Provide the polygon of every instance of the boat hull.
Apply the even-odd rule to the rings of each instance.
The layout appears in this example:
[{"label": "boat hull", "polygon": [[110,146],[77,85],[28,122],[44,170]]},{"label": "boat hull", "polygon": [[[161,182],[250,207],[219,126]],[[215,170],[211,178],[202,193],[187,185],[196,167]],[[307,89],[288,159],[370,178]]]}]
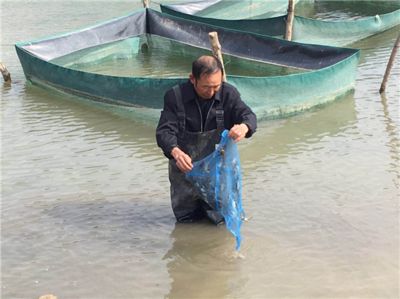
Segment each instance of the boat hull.
[{"label": "boat hull", "polygon": [[[333,46],[344,46],[349,45],[357,41],[387,30],[396,26],[400,25],[400,8],[391,12],[373,16],[360,18],[352,20],[339,20],[329,21],[295,16],[293,23],[292,40],[297,42]],[[267,18],[233,20],[194,15],[195,11],[191,11],[188,7],[185,11],[181,9],[188,4],[180,5],[160,5],[163,12],[177,17],[231,29],[260,34],[280,38],[284,38],[286,29],[286,15]]]}]

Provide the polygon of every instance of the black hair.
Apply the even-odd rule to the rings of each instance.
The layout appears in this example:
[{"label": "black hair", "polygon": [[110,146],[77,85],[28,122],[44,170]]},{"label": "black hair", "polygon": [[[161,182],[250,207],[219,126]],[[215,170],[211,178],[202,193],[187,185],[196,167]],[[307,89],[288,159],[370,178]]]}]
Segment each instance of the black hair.
[{"label": "black hair", "polygon": [[214,56],[202,56],[192,62],[192,74],[195,79],[200,79],[201,75],[206,74],[208,75],[213,74],[220,70],[223,75],[223,69],[222,64],[218,58]]}]

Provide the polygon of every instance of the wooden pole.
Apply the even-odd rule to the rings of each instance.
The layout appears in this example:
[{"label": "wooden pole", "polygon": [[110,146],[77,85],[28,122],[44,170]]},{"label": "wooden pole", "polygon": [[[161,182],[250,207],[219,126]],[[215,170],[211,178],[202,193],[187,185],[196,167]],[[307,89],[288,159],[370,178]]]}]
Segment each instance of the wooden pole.
[{"label": "wooden pole", "polygon": [[144,8],[149,8],[149,4],[150,0],[143,0],[143,4]]},{"label": "wooden pole", "polygon": [[294,10],[295,4],[294,0],[289,0],[287,15],[286,30],[285,34],[285,38],[286,40],[291,41],[292,39],[292,33],[294,14]]},{"label": "wooden pole", "polygon": [[391,53],[391,55],[389,59],[381,86],[379,90],[380,93],[383,93],[386,89],[387,81],[394,63],[397,52],[399,47],[400,41],[400,33],[399,36],[397,38]]},{"label": "wooden pole", "polygon": [[7,83],[11,83],[11,76],[6,67],[1,61],[0,64],[0,70],[3,76],[4,81]]},{"label": "wooden pole", "polygon": [[212,49],[213,55],[219,59],[222,65],[223,73],[223,81],[225,82],[227,81],[226,76],[223,59],[221,49],[221,45],[218,38],[218,33],[216,32],[209,32],[209,39]]}]

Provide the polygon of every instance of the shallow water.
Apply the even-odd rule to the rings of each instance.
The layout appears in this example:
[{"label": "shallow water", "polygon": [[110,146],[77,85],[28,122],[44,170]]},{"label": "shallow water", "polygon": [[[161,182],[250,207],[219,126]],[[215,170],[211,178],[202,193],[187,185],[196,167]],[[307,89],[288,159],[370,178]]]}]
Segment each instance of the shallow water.
[{"label": "shallow water", "polygon": [[139,122],[128,112],[113,110],[27,83],[12,45],[16,42],[72,30],[125,13],[141,3],[120,2],[2,1],[1,6],[1,59],[7,66],[14,80],[12,86],[1,86],[2,137],[1,258],[1,298],[34,298],[50,292],[61,298],[366,298],[399,298],[399,137],[400,115],[399,62],[394,66],[385,97],[377,92],[399,27],[351,45],[363,49],[355,91],[332,104],[287,119],[263,122],[254,137],[239,144],[243,172],[243,206],[250,220],[243,225],[242,259],[234,255],[234,240],[224,228],[202,223],[191,225],[176,225],[169,203],[167,163],[154,141],[154,125]]}]

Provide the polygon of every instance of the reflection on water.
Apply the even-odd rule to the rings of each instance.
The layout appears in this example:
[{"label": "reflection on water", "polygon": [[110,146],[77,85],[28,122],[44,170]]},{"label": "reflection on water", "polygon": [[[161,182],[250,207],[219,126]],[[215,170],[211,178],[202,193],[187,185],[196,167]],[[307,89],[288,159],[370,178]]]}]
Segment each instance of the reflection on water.
[{"label": "reflection on water", "polygon": [[400,2],[395,0],[384,1],[374,0],[365,1],[355,0],[325,0],[321,1],[300,1],[296,6],[296,15],[323,20],[353,20],[366,17],[389,13],[394,11],[400,8]]},{"label": "reflection on water", "polygon": [[[392,118],[390,114],[387,97],[384,92],[381,96],[381,100],[383,108],[384,116],[385,120],[384,120],[386,132],[388,136],[388,140],[387,144],[389,148],[390,152],[390,156],[392,160],[391,166],[389,170],[395,174],[395,178],[394,183],[400,191],[400,135],[398,126]],[[399,120],[399,115],[396,115],[397,119]]]},{"label": "reflection on water", "polygon": [[163,258],[167,261],[167,267],[171,282],[170,290],[165,298],[210,298],[211,295],[215,298],[228,298],[234,289],[240,289],[240,285],[234,285],[232,278],[239,269],[242,261],[234,258],[234,240],[223,226],[216,227],[208,223],[203,223],[199,224],[176,224],[170,236],[173,245]]},{"label": "reflection on water", "polygon": [[400,9],[400,5],[399,1],[364,1],[354,0],[340,1],[316,1],[315,9],[316,11],[314,18],[328,20],[353,19],[357,19],[368,16],[374,16],[378,14],[384,14],[392,12],[395,10]]},{"label": "reflection on water", "polygon": [[398,33],[398,27],[352,45],[363,50],[354,92],[331,104],[294,117],[261,123],[255,137],[239,144],[243,169],[243,206],[250,221],[243,224],[242,260],[233,258],[234,239],[224,228],[202,223],[187,226],[176,224],[170,207],[167,172],[167,162],[154,142],[154,126],[137,120],[138,111],[117,109],[110,106],[90,103],[82,99],[32,85],[26,82],[12,45],[16,39],[23,40],[81,27],[100,17],[116,16],[133,6],[130,2],[75,2],[48,2],[34,1],[22,6],[8,2],[2,3],[1,20],[3,26],[1,52],[14,79],[13,85],[1,85],[2,139],[1,249],[2,273],[1,298],[36,298],[45,293],[54,293],[60,298],[315,298],[399,298],[399,232],[398,215],[399,181],[399,104],[400,88],[398,84],[400,69],[396,61],[385,95],[380,96],[378,91],[390,52]]}]

